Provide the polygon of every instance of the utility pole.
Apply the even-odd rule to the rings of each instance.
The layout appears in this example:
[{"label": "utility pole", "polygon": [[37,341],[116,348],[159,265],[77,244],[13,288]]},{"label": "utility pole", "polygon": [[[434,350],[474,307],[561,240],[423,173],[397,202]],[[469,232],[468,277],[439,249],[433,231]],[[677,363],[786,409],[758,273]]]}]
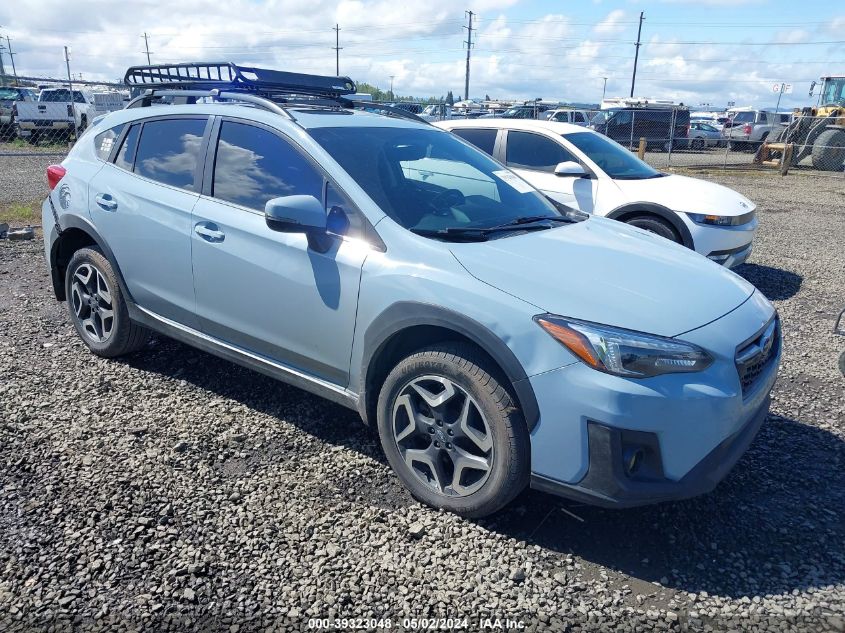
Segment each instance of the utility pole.
[{"label": "utility pole", "polygon": [[635,56],[633,69],[631,89],[630,93],[630,97],[634,98],[635,83],[638,59],[638,55],[641,44],[641,35],[642,25],[644,18],[644,12],[640,13],[638,32],[637,41],[635,47]]},{"label": "utility pole", "polygon": [[602,98],[602,102],[604,101],[606,93],[606,88],[608,77],[600,77],[602,78],[604,82],[603,87]]},{"label": "utility pole", "polygon": [[145,41],[145,45],[147,61],[148,65],[151,65],[150,53],[148,41],[148,34],[145,32],[142,37],[143,37]]},{"label": "utility pole", "polygon": [[469,101],[470,62],[472,43],[472,34],[473,28],[472,23],[473,13],[471,10],[466,12],[468,19],[468,26],[464,27],[468,32],[467,40],[465,42],[467,49],[465,79],[465,99]]},{"label": "utility pole", "polygon": [[6,81],[5,68],[3,62],[3,49],[5,48],[2,43],[2,41],[0,38],[0,86],[6,86]]},{"label": "utility pole", "polygon": [[339,33],[340,29],[339,24],[335,24],[337,25],[332,29],[336,32],[336,43],[335,47],[331,47],[336,51],[336,75],[340,77],[339,64],[339,50],[343,49],[339,45]]},{"label": "utility pole", "polygon": [[66,64],[71,107],[72,111],[72,117],[75,134],[75,139],[78,140],[79,136],[79,132],[76,120],[76,109],[74,97],[72,78],[69,64],[70,54],[68,47],[64,45],[64,52]]},{"label": "utility pole", "polygon": [[8,53],[12,66],[13,71],[13,75],[15,79],[15,84],[18,85],[18,80],[17,76],[15,63],[14,59],[15,53],[12,52],[10,37],[6,37]]},{"label": "utility pole", "polygon": [[391,75],[390,78],[390,100],[394,102],[395,99],[393,91],[393,83],[395,75]]}]

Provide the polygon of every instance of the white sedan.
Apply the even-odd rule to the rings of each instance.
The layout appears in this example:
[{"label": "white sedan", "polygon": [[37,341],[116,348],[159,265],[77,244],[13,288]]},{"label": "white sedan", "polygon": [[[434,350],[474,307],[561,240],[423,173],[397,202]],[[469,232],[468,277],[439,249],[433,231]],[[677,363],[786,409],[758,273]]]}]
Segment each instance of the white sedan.
[{"label": "white sedan", "polygon": [[546,121],[524,120],[478,119],[441,121],[434,125],[450,131],[494,157],[553,200],[582,211],[618,220],[657,234],[684,245],[727,267],[734,267],[746,261],[752,251],[752,242],[758,225],[754,203],[729,188],[702,180],[659,172],[607,137],[575,125]]}]

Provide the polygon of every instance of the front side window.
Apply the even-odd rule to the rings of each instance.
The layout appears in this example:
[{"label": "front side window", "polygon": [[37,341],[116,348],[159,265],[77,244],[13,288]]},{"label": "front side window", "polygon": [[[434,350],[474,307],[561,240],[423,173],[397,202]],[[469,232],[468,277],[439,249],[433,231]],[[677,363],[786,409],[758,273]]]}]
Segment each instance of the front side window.
[{"label": "front side window", "polygon": [[137,149],[134,165],[135,173],[168,185],[191,191],[195,191],[195,173],[199,158],[206,121],[205,118],[190,119],[185,118],[148,121],[144,123]]},{"label": "front side window", "polygon": [[219,137],[212,183],[212,195],[217,198],[260,211],[264,210],[266,202],[274,198],[291,195],[311,195],[322,201],[323,177],[298,150],[273,132],[251,125],[228,121],[223,121]]},{"label": "front side window", "polygon": [[451,134],[433,128],[373,127],[363,130],[359,127],[312,128],[308,132],[340,165],[388,216],[404,227],[413,230],[438,231],[446,229],[487,228],[500,225],[527,216],[561,216],[556,208],[530,185],[494,161],[486,154],[460,141]]},{"label": "front side window", "polygon": [[460,128],[453,130],[453,133],[468,142],[477,147],[489,155],[493,156],[497,133],[497,129],[472,129]]},{"label": "front side window", "polygon": [[558,143],[544,136],[528,132],[509,130],[507,137],[506,162],[509,167],[552,172],[559,163],[569,161],[575,161],[574,156]]},{"label": "front side window", "polygon": [[639,159],[634,154],[617,143],[600,134],[587,131],[563,135],[564,138],[586,155],[589,159],[595,163],[611,178],[623,180],[634,180],[660,177],[664,175]]}]

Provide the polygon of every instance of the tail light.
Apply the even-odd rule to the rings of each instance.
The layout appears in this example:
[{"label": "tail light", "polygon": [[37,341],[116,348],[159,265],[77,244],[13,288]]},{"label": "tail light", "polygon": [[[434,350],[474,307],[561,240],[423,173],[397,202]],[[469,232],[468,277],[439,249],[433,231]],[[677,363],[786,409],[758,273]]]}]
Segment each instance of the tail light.
[{"label": "tail light", "polygon": [[69,117],[75,116],[74,115],[74,113],[72,104],[67,104],[67,113]]},{"label": "tail light", "polygon": [[749,135],[752,133],[752,129],[753,129],[751,124],[746,124],[743,129],[743,133]]},{"label": "tail light", "polygon": [[50,165],[47,169],[46,173],[47,175],[47,180],[49,188],[52,191],[60,181],[66,175],[66,169],[60,165]]}]

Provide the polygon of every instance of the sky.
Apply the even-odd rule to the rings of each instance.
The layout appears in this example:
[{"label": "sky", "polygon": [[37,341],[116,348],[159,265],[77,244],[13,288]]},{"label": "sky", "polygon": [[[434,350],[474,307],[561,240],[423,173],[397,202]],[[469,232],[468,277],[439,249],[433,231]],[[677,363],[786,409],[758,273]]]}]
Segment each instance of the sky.
[{"label": "sky", "polygon": [[[468,9],[474,12],[469,96],[499,99],[541,99],[598,103],[606,84],[606,97],[629,95],[640,11],[644,13],[635,95],[718,109],[729,104],[774,107],[779,97],[772,86],[791,83],[793,92],[782,96],[782,109],[811,104],[810,83],[825,74],[845,74],[845,4],[829,0],[475,0],[228,0],[219,3],[200,0],[122,2],[101,0],[20,0],[0,3],[0,37],[9,37],[18,75],[66,77],[63,46],[71,46],[71,74],[87,79],[117,81],[128,66],[146,63],[144,32],[148,34],[152,63],[210,60],[321,74],[335,74],[335,24],[340,25],[340,74],[387,89],[392,82],[396,94],[439,97],[451,90],[457,99],[464,91]],[[4,63],[10,72],[8,50],[2,50]]]}]

